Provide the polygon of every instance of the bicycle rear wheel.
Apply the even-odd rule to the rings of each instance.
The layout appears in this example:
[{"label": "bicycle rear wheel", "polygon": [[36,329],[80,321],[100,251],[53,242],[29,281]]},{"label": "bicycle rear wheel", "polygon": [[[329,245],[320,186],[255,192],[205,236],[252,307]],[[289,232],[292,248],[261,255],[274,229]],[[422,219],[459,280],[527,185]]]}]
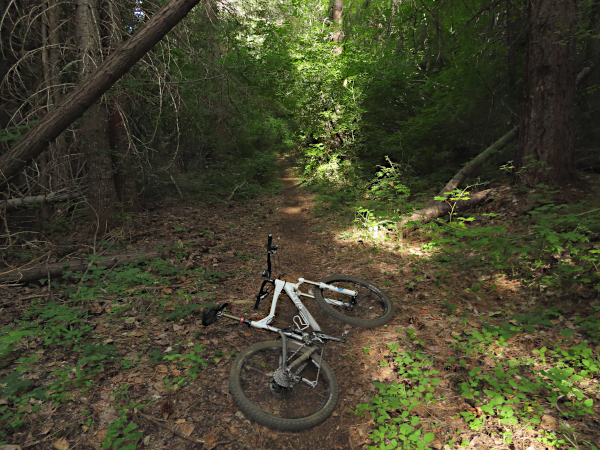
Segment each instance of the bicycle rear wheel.
[{"label": "bicycle rear wheel", "polygon": [[372,328],[384,325],[392,319],[394,312],[394,307],[392,301],[381,289],[369,282],[352,276],[332,275],[321,280],[322,282],[339,288],[357,291],[358,295],[354,298],[331,290],[316,288],[314,292],[315,299],[323,311],[332,317],[340,321],[357,327]]},{"label": "bicycle rear wheel", "polygon": [[[282,363],[282,341],[270,341],[255,344],[243,350],[233,362],[229,376],[229,386],[231,395],[238,406],[249,418],[267,427],[285,431],[301,431],[315,426],[326,420],[334,411],[338,397],[338,385],[331,368],[314,352],[305,363],[301,365],[301,371],[296,374],[309,381],[317,383],[313,387],[303,380],[298,382],[289,387],[283,387],[275,381],[273,375]],[[289,358],[301,348],[300,344],[288,340],[288,366],[296,357]],[[302,350],[295,355],[301,356]]]}]

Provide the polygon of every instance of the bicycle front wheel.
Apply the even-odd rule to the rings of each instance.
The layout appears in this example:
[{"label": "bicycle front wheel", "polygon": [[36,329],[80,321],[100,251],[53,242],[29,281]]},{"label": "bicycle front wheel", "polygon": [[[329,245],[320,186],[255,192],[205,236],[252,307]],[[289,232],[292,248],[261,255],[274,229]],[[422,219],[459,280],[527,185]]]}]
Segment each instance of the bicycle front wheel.
[{"label": "bicycle front wheel", "polygon": [[340,321],[357,327],[372,328],[384,325],[392,319],[394,312],[393,302],[381,289],[369,282],[352,276],[333,275],[320,280],[326,284],[332,285],[338,288],[356,291],[358,296],[353,297],[327,289],[316,288],[314,292],[315,299],[323,311],[332,317]]},{"label": "bicycle front wheel", "polygon": [[[270,341],[255,344],[242,351],[234,361],[230,370],[229,379],[230,392],[238,407],[251,419],[267,427],[284,431],[301,431],[315,426],[326,420],[334,411],[338,397],[338,385],[331,368],[315,352],[294,372],[303,379],[288,387],[284,387],[275,382],[274,375],[282,363],[282,341]],[[296,358],[289,358],[303,346],[295,342],[288,340],[288,365]],[[295,355],[301,356],[302,350]]]}]

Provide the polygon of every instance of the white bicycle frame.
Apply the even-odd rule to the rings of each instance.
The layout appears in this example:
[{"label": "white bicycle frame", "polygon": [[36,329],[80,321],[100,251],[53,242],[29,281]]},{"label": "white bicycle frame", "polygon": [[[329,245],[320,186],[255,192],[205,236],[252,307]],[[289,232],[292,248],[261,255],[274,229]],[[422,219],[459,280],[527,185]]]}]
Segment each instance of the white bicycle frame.
[{"label": "white bicycle frame", "polygon": [[[299,315],[295,316],[293,320],[294,324],[298,329],[303,330],[310,327],[315,331],[320,332],[321,330],[319,325],[300,299],[300,296],[314,298],[314,295],[302,292],[298,288],[304,283],[311,284],[317,286],[321,289],[325,289],[329,290],[353,297],[357,295],[356,291],[340,288],[320,282],[315,282],[299,278],[296,284],[277,279],[273,281],[275,286],[269,315],[258,321],[252,321],[248,324],[255,328],[263,329],[278,333],[280,329],[269,325],[274,318],[279,297],[282,291],[285,291],[299,311]],[[327,303],[338,306],[344,306],[343,302],[333,299],[325,298]],[[299,340],[303,339],[295,334],[290,334],[289,336]]]}]

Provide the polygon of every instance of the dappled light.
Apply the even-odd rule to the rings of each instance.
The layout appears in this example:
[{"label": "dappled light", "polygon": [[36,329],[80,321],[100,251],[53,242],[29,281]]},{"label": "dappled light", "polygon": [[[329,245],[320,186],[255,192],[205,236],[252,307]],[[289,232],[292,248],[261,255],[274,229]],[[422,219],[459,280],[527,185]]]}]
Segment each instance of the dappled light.
[{"label": "dappled light", "polygon": [[[600,150],[600,24],[598,0],[507,2],[479,0],[362,1],[286,0],[9,0],[0,12],[0,450],[46,449],[367,450],[572,450],[600,448]],[[275,288],[283,292],[271,311]],[[294,288],[303,277],[298,299]]]}]

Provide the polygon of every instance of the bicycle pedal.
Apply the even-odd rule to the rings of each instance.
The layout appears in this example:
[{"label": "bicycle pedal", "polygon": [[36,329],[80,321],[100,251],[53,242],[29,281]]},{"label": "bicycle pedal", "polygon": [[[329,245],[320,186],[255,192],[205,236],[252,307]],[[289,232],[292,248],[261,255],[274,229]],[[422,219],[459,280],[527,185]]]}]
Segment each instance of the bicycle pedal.
[{"label": "bicycle pedal", "polygon": [[230,304],[227,302],[222,302],[218,307],[214,308],[207,308],[203,310],[202,317],[202,323],[204,327],[211,325],[217,321],[221,317],[222,311]]}]

